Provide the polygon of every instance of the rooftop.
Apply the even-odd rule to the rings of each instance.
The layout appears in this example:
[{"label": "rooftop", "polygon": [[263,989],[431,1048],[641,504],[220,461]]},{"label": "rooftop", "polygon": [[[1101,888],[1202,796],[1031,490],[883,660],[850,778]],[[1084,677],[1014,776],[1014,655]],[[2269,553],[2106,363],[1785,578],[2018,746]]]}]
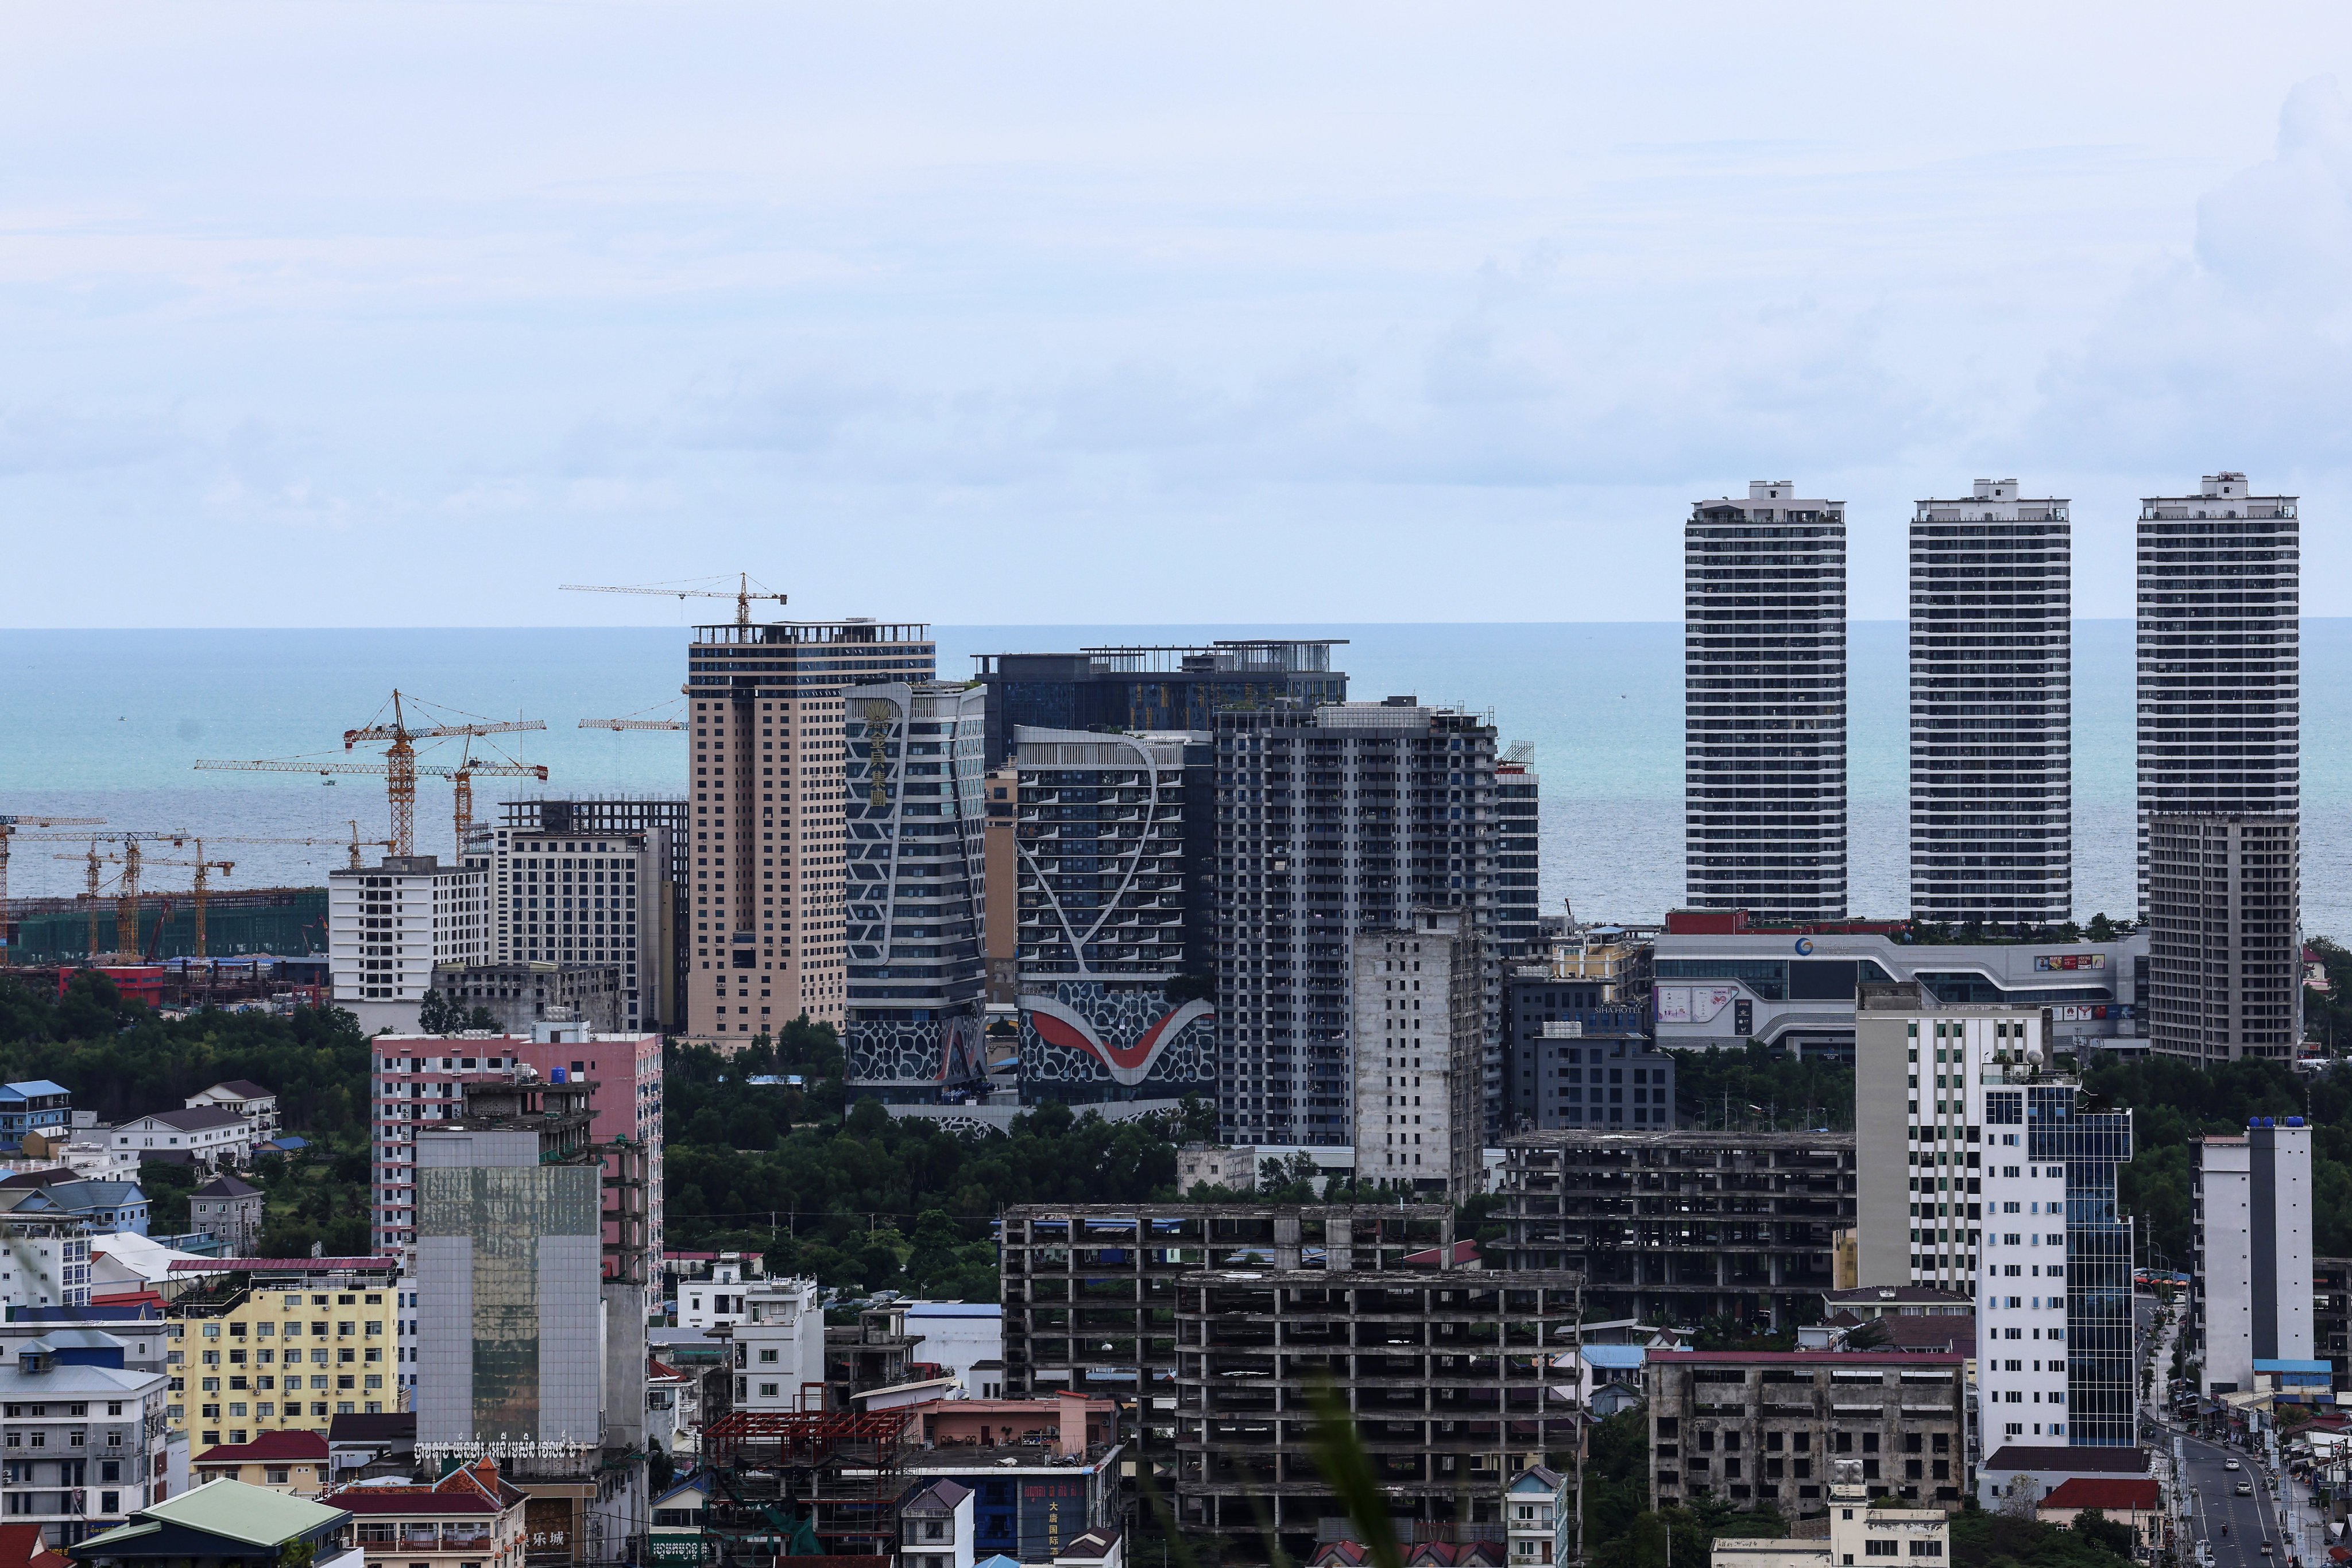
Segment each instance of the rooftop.
[{"label": "rooftop", "polygon": [[2147,1451],[2136,1448],[2105,1448],[2008,1445],[1995,1451],[1979,1469],[1985,1474],[2002,1475],[2016,1472],[2047,1472],[2137,1476],[2148,1473]]},{"label": "rooftop", "polygon": [[287,1460],[310,1460],[323,1464],[329,1456],[329,1443],[325,1435],[315,1431],[291,1429],[264,1432],[248,1443],[214,1446],[196,1457],[194,1462],[200,1465]]},{"label": "rooftop", "polygon": [[77,1558],[106,1555],[109,1549],[151,1532],[157,1524],[170,1524],[260,1547],[272,1547],[335,1525],[348,1518],[348,1511],[226,1479],[205,1483],[173,1498],[135,1511],[130,1522],[84,1541],[74,1551]]},{"label": "rooftop", "polygon": [[2105,1511],[2155,1511],[2159,1505],[2159,1484],[2154,1478],[2073,1477],[2063,1481],[2040,1501],[2043,1509],[2099,1509]]}]

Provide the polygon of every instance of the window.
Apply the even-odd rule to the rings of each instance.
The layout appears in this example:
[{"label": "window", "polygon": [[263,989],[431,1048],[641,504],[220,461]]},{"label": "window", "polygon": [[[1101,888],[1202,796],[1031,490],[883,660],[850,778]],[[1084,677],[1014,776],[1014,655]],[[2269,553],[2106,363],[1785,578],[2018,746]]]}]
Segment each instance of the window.
[{"label": "window", "polygon": [[1864,1552],[1866,1557],[1892,1557],[1900,1555],[1901,1542],[1892,1540],[1869,1539],[1864,1542]]},{"label": "window", "polygon": [[290,1470],[285,1467],[271,1467],[265,1469],[267,1485],[288,1485],[290,1479]]}]

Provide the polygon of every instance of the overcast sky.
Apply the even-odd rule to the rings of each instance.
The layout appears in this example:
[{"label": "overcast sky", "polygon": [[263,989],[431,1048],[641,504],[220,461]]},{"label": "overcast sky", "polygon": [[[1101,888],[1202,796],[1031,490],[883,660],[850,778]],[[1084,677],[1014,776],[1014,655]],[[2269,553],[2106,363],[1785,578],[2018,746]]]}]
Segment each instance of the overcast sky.
[{"label": "overcast sky", "polygon": [[1994,476],[2075,499],[2077,613],[2128,615],[2135,500],[2227,465],[2305,497],[2305,610],[2352,614],[2352,6],[2135,4],[1505,5],[536,4],[6,4],[0,43],[0,587],[17,626],[674,622],[667,602],[555,593],[559,581],[642,582],[747,568],[793,594],[794,612],[971,622],[1675,619],[1686,504],[1769,476],[1849,502],[1855,616],[1901,617],[1907,503]]}]

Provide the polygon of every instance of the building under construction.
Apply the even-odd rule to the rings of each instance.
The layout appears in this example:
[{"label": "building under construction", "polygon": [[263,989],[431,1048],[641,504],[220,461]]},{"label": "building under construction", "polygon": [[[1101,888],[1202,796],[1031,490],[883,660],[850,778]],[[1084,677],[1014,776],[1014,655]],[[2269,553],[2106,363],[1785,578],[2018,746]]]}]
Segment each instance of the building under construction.
[{"label": "building under construction", "polygon": [[1179,1281],[1203,1269],[1379,1272],[1406,1269],[1409,1255],[1449,1256],[1454,1241],[1453,1209],[1444,1205],[1296,1206],[1167,1203],[1159,1205],[1032,1205],[1007,1209],[1002,1223],[1001,1266],[1005,1396],[1027,1399],[1063,1393],[1109,1396],[1121,1405],[1123,1435],[1135,1444],[1136,1472],[1172,1484],[1179,1418],[1176,1314]]},{"label": "building under construction", "polygon": [[[12,898],[6,902],[0,960],[16,966],[79,964],[115,955],[150,963],[197,956],[197,912],[192,892],[140,893],[134,901],[102,896],[94,904],[89,896]],[[273,887],[206,892],[203,957],[323,956],[328,951],[327,892],[320,887]],[[126,913],[135,921],[134,945],[126,950],[122,945]]]},{"label": "building under construction", "polygon": [[1318,1433],[1325,1412],[1351,1424],[1401,1536],[1409,1541],[1461,1543],[1505,1539],[1504,1489],[1532,1456],[1572,1470],[1579,1442],[1574,1364],[1581,1277],[1563,1270],[1505,1271],[1437,1266],[1465,1259],[1467,1249],[1444,1248],[1425,1269],[1223,1269],[1189,1272],[1175,1281],[1173,1323],[1177,1349],[1175,1507],[1180,1526],[1217,1563],[1266,1562],[1276,1543],[1294,1560],[1305,1560],[1348,1513]]},{"label": "building under construction", "polygon": [[898,1504],[910,1483],[906,1463],[921,1440],[914,1409],[903,1406],[885,1410],[803,1412],[733,1409],[704,1428],[700,1443],[711,1487],[702,1522],[710,1561],[722,1564],[761,1564],[777,1556],[871,1557],[878,1561],[898,1552]]},{"label": "building under construction", "polygon": [[1650,1318],[1659,1312],[1685,1324],[1717,1315],[1788,1329],[1800,1309],[1833,1285],[1833,1233],[1856,1223],[1856,1155],[1853,1133],[1654,1132],[1633,1133],[1563,1130],[1524,1134],[1506,1140],[1502,1187],[1507,1237],[1493,1248],[1509,1267],[1524,1270],[1567,1269],[1585,1276],[1587,1301],[1597,1318]]}]

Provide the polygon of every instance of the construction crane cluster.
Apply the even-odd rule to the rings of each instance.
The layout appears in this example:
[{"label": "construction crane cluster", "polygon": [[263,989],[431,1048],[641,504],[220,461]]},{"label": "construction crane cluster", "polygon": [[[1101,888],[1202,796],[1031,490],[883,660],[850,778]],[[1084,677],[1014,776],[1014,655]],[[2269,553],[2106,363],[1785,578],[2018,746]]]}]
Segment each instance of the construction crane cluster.
[{"label": "construction crane cluster", "polygon": [[[363,745],[385,744],[386,749],[382,762],[335,761],[303,757],[242,760],[200,759],[194,765],[198,769],[318,773],[326,777],[346,774],[380,775],[386,779],[391,853],[404,856],[415,853],[415,812],[416,780],[421,777],[448,778],[453,780],[456,850],[461,856],[472,824],[472,781],[475,777],[530,777],[544,782],[550,775],[545,765],[525,764],[502,755],[478,759],[471,750],[473,740],[486,736],[546,729],[545,722],[537,719],[495,720],[449,710],[448,716],[433,713],[433,707],[395,688],[388,703],[389,722],[382,710],[366,725],[343,731],[343,748],[347,753]],[[415,741],[462,738],[466,744],[455,767],[418,761]],[[412,706],[424,713],[424,721],[411,725],[408,715]]]},{"label": "construction crane cluster", "polygon": [[[102,906],[110,894],[115,910],[115,951],[134,960],[139,955],[140,902],[146,868],[169,866],[192,872],[194,957],[206,957],[206,910],[214,874],[231,876],[236,862],[210,856],[207,846],[269,844],[346,849],[351,870],[361,869],[363,848],[402,857],[415,853],[415,808],[418,779],[450,779],[455,848],[461,860],[473,829],[473,780],[477,778],[550,779],[547,766],[522,762],[482,742],[488,737],[547,728],[539,718],[496,719],[433,704],[396,688],[369,722],[342,731],[341,752],[279,758],[196,760],[196,769],[314,774],[330,782],[347,774],[384,778],[389,829],[384,838],[362,838],[359,821],[349,818],[349,840],[247,835],[201,836],[184,831],[116,830],[100,817],[0,813],[0,913],[7,907],[10,855],[16,841],[80,844],[79,852],[51,856],[84,864],[90,957],[99,957]],[[735,601],[735,624],[749,627],[755,601],[784,605],[789,599],[739,572],[733,588],[701,586],[724,579],[638,585],[562,585],[563,591]],[[623,732],[682,731],[688,727],[681,701],[615,717],[580,719],[579,728]],[[457,741],[455,760],[436,761],[419,757],[418,742]],[[143,845],[194,850],[191,856],[148,853]],[[381,759],[357,759],[349,754],[381,746]]]}]

